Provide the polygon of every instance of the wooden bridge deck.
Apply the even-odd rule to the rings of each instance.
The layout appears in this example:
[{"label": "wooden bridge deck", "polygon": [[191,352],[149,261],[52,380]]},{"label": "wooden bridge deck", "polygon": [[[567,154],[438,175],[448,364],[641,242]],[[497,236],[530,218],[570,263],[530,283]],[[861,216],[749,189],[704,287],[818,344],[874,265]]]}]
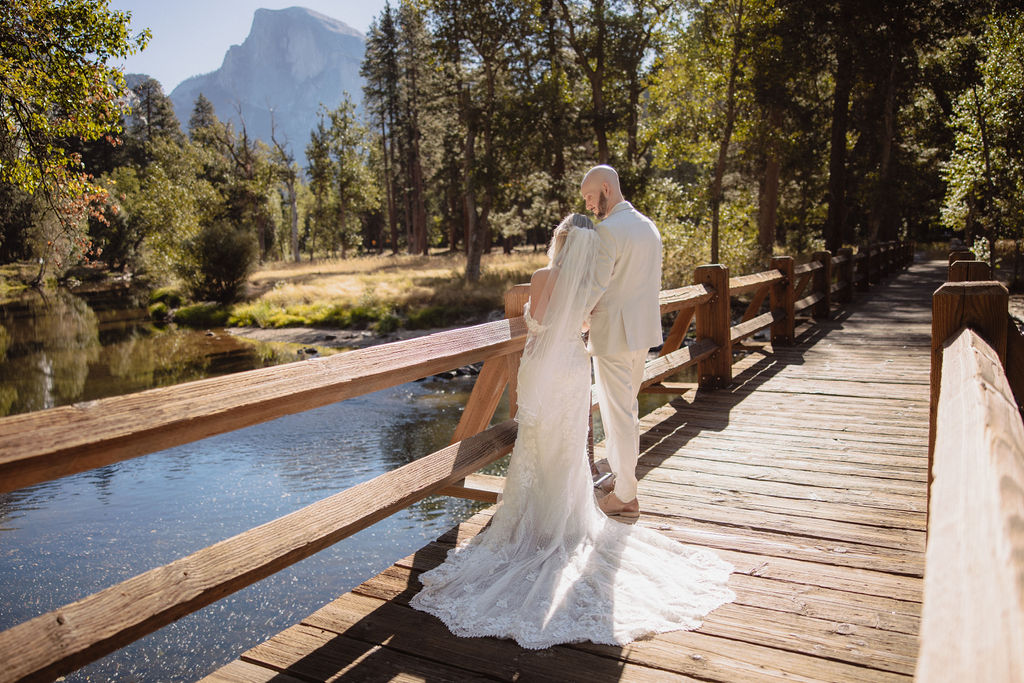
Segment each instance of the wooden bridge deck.
[{"label": "wooden bridge deck", "polygon": [[621,648],[583,643],[530,652],[502,639],[457,639],[435,618],[408,608],[420,572],[438,564],[453,544],[480,531],[491,511],[482,511],[431,544],[210,675],[209,681],[444,680],[542,680],[885,681],[911,678],[915,668],[924,566],[931,294],[945,279],[945,263],[930,263],[897,274],[826,322],[800,326],[796,345],[753,353],[735,364],[732,388],[680,397],[643,418],[640,496],[644,523],[686,543],[713,548],[737,567],[731,581],[738,600],[711,613],[698,631],[669,633]]}]

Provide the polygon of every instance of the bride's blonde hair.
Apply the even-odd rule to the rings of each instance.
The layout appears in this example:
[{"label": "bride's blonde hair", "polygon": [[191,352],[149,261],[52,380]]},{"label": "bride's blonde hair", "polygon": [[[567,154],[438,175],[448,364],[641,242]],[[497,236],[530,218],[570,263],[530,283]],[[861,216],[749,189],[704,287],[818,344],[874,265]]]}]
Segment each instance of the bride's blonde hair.
[{"label": "bride's blonde hair", "polygon": [[594,225],[590,218],[582,214],[574,213],[569,215],[557,226],[553,232],[551,242],[547,254],[549,261],[549,267],[555,265],[556,259],[564,246],[570,230],[578,228],[587,229],[594,229]]}]

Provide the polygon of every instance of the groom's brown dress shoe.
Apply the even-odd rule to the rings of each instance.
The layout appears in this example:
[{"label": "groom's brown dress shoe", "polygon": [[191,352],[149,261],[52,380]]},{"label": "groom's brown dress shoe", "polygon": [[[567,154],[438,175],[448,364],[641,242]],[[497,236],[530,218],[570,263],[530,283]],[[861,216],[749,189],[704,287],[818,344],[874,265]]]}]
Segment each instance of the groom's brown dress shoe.
[{"label": "groom's brown dress shoe", "polygon": [[614,493],[610,493],[599,499],[598,506],[609,518],[634,521],[640,517],[638,501],[635,497],[632,501],[626,502],[621,501]]}]

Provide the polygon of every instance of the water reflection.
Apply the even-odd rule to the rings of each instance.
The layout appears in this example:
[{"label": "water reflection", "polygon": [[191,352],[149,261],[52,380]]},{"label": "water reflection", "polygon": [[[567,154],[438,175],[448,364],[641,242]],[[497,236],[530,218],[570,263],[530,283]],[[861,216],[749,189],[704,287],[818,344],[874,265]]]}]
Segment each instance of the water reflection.
[{"label": "water reflection", "polygon": [[126,294],[94,304],[63,289],[43,292],[33,290],[21,298],[0,304],[0,416],[45,409],[71,403],[127,393],[296,360],[298,345],[251,342],[218,330],[208,332],[151,324],[136,295]]}]

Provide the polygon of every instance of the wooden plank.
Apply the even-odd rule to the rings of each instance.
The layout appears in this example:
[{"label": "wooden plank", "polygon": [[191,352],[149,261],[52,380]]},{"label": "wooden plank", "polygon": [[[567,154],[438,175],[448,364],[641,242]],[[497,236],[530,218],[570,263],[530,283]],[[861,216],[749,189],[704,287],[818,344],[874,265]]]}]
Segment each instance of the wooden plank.
[{"label": "wooden plank", "polygon": [[[790,584],[779,589],[784,596],[809,587],[813,587],[848,592],[853,594],[920,603],[924,581],[919,577],[894,574],[890,572],[824,563],[782,555],[772,555],[744,550],[720,548],[692,542],[688,545],[713,548],[716,554],[734,566],[737,573],[766,578]],[[425,571],[432,568],[442,561],[453,545],[464,542],[480,531],[488,516],[481,513],[464,522],[437,541],[398,561],[396,565]],[[664,532],[675,528],[662,517],[642,518],[639,524]]]},{"label": "wooden plank", "polygon": [[822,267],[820,263],[816,261],[811,261],[794,267],[793,274],[801,276],[805,274],[812,273]]},{"label": "wooden plank", "polygon": [[[646,484],[642,493],[661,492],[660,496],[643,495],[644,511],[676,519],[725,526],[740,526],[746,529],[785,534],[794,539],[800,537],[802,543],[809,539],[911,551],[923,554],[925,546],[925,532],[896,528],[888,528],[845,521],[793,515],[789,511],[749,510],[730,505],[727,500],[719,499],[723,504],[715,504],[704,498],[701,506],[679,510],[677,493],[673,496],[674,486],[654,487]],[[659,482],[669,481],[662,478]]]},{"label": "wooden plank", "polygon": [[450,443],[456,443],[468,437],[479,433],[489,426],[509,379],[510,366],[505,356],[487,359],[474,383],[473,388]]},{"label": "wooden plank", "polygon": [[[771,453],[766,453],[763,448],[746,448],[730,443],[723,444],[712,438],[688,440],[684,452],[666,456],[659,452],[650,456],[649,461],[660,467],[675,469],[685,469],[698,466],[705,461],[717,462],[758,464],[767,467],[791,469],[798,472],[803,471],[848,475],[863,473],[871,477],[893,479],[921,483],[923,489],[927,479],[926,462],[908,464],[895,459],[885,458],[876,459],[856,457],[839,459],[833,454],[830,458],[827,452],[792,449],[778,450],[773,446]],[[645,452],[648,446],[642,445]]]},{"label": "wooden plank", "polygon": [[732,343],[738,342],[752,335],[761,330],[769,327],[779,320],[785,318],[785,312],[781,310],[775,310],[760,315],[738,324],[731,327],[730,335]]},{"label": "wooden plank", "polygon": [[[681,348],[666,355],[646,362],[641,388],[647,387],[689,366],[700,362],[718,352],[720,347],[712,340],[708,339],[698,339],[694,344]],[[596,392],[595,394],[594,405],[596,405]]]},{"label": "wooden plank", "polygon": [[769,270],[764,272],[731,277],[729,281],[729,290],[731,296],[741,295],[750,292],[755,292],[765,287],[780,281],[785,277],[779,270]]},{"label": "wooden plank", "polygon": [[249,371],[0,419],[0,493],[145,454],[404,383],[496,356],[519,352],[525,343],[526,327],[522,317],[453,330],[330,356]]},{"label": "wooden plank", "polygon": [[699,283],[670,290],[662,290],[659,295],[659,302],[662,314],[688,307],[693,307],[709,302],[715,295],[714,289],[704,284]]},{"label": "wooden plank", "polygon": [[394,646],[371,643],[330,630],[299,624],[280,633],[242,655],[242,660],[297,676],[306,681],[329,681],[350,680],[422,682],[423,681],[490,681],[494,679],[459,666],[460,662],[447,659],[439,651],[431,657],[411,655]]},{"label": "wooden plank", "polygon": [[201,679],[202,683],[307,683],[307,681],[267,667],[241,660],[236,660],[215,671]]},{"label": "wooden plank", "polygon": [[697,383],[689,382],[660,382],[643,387],[642,393],[658,393],[679,395],[697,390],[699,386]]},{"label": "wooden plank", "polygon": [[824,300],[825,296],[823,292],[815,292],[794,302],[794,309],[798,312],[815,305]]},{"label": "wooden plank", "polygon": [[478,473],[467,475],[462,484],[448,486],[440,490],[437,494],[456,497],[483,502],[496,503],[499,496],[503,491],[505,478],[501,476],[489,475]]},{"label": "wooden plank", "polygon": [[745,322],[757,315],[762,306],[764,301],[768,296],[770,289],[768,285],[757,290],[750,302],[742,317],[741,322]]},{"label": "wooden plank", "polygon": [[517,430],[515,420],[508,420],[459,444],[453,445],[280,518],[125,581],[0,633],[0,652],[24,653],[0,671],[0,682],[16,681],[26,677],[53,677],[69,672],[212,602],[283,569],[433,493],[507,454],[512,448]]},{"label": "wooden plank", "polygon": [[[920,625],[920,603],[892,598],[866,595],[815,586],[788,585],[775,579],[736,572],[729,578],[729,585],[736,593],[736,604],[756,607],[873,628],[916,636]],[[355,593],[405,605],[421,587],[419,579],[420,570],[401,564],[397,564],[352,589]]]},{"label": "wooden plank", "polygon": [[394,603],[355,593],[348,593],[303,620],[306,625],[358,639],[369,644],[386,642],[388,649],[423,658],[444,657],[445,661],[458,663],[460,668],[502,680],[526,680],[563,681],[568,671],[579,680],[608,680],[612,677],[654,682],[665,679],[666,671],[630,663],[619,658],[593,654],[568,646],[557,646],[544,650],[527,650],[510,640],[494,638],[460,638],[453,635],[441,621],[431,615]]},{"label": "wooden plank", "polygon": [[1024,518],[1024,427],[997,353],[974,331],[965,328],[946,344],[942,357],[942,386],[939,399],[934,456],[934,480],[929,519],[929,534],[920,655],[916,672],[919,680],[976,680],[1008,682],[1024,680],[1024,535],[1021,531]]},{"label": "wooden plank", "polygon": [[679,310],[668,334],[659,353],[659,356],[667,355],[675,350],[679,349],[687,333],[695,313],[695,307],[690,307]]},{"label": "wooden plank", "polygon": [[[810,657],[744,642],[742,648],[727,646],[734,640],[707,636],[699,632],[671,632],[631,644],[624,652],[615,652],[616,648],[585,643],[571,645],[575,649],[596,652],[606,652],[611,656],[627,656],[631,662],[710,677],[714,680],[764,680],[769,671],[786,680],[793,680],[782,671],[798,675],[800,680],[838,680],[870,680],[869,670]],[[771,579],[734,573],[729,582],[737,593],[737,604],[830,621],[844,627],[847,636],[860,627],[915,635],[918,621],[916,614],[917,603],[854,594],[815,587],[786,587]],[[396,565],[356,588],[354,592],[403,605],[420,587],[418,570]],[[716,668],[709,668],[703,660],[704,655],[716,660]],[[689,653],[689,657],[678,657],[679,650]],[[700,664],[701,669],[681,668]],[[772,669],[772,660],[777,668],[783,662],[782,669]],[[693,656],[702,652],[701,659]]]}]

